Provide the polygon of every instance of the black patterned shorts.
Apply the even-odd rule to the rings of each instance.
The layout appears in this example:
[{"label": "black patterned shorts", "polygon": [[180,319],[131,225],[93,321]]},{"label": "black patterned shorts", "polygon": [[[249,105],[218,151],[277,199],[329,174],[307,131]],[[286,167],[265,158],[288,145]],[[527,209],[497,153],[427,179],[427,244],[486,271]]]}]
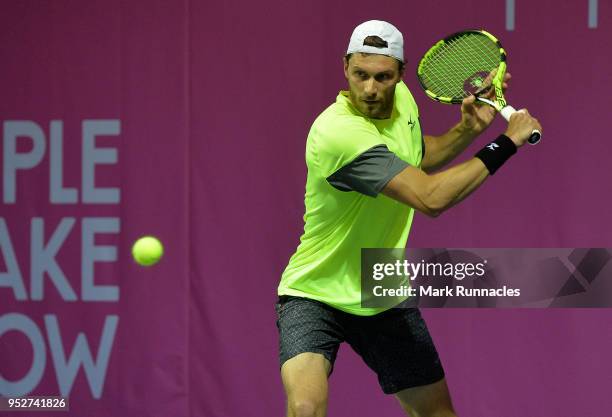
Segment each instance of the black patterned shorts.
[{"label": "black patterned shorts", "polygon": [[310,299],[290,296],[281,296],[275,306],[278,318],[276,323],[280,334],[280,366],[289,359],[301,353],[308,352],[321,353],[333,365],[341,342],[346,341],[373,371],[377,374],[380,386],[385,394],[393,394],[407,388],[430,384],[441,380],[444,376],[444,371],[432,340],[419,310],[415,308],[394,308],[373,316],[359,316],[343,312],[318,301]]}]

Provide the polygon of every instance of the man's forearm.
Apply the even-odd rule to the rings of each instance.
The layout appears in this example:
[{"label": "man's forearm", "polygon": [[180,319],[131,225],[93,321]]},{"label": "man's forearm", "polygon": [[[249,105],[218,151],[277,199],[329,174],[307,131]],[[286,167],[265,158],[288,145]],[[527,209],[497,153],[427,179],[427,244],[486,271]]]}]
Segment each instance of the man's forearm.
[{"label": "man's forearm", "polygon": [[470,145],[478,134],[471,130],[467,129],[459,123],[441,136],[424,136],[425,148],[425,155],[421,164],[421,169],[429,173],[437,170],[444,166],[450,162]]},{"label": "man's forearm", "polygon": [[488,170],[481,160],[475,158],[432,175],[428,175],[415,167],[409,166],[389,181],[381,192],[388,197],[412,207],[427,215],[434,217],[439,215],[446,210],[464,199],[482,184],[489,175]]},{"label": "man's forearm", "polygon": [[437,205],[443,211],[459,203],[474,191],[489,177],[489,173],[481,160],[474,158],[444,171],[435,174],[433,178],[435,186],[432,193],[432,197]]},{"label": "man's forearm", "polygon": [[[429,175],[421,169],[409,165],[389,181],[381,192],[388,197],[394,199],[426,214],[435,217],[464,199],[480,186],[489,175],[493,175],[509,158],[517,152],[517,144],[510,136],[500,135],[497,139],[485,146],[470,160],[433,174]],[[532,132],[527,129],[540,125],[533,123],[522,130],[522,137],[523,143],[528,139],[527,134]],[[523,146],[519,140],[518,146]],[[531,117],[525,114],[525,118]]]}]

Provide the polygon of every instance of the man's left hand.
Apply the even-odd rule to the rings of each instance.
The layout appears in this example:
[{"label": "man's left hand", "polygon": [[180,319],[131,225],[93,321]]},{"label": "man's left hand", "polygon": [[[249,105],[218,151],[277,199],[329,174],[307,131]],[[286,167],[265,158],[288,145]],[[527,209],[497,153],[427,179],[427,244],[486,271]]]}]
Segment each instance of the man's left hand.
[{"label": "man's left hand", "polygon": [[[496,112],[496,110],[490,105],[482,103],[477,103],[475,96],[471,95],[464,99],[461,106],[461,125],[468,131],[476,135],[481,133],[493,122]],[[511,75],[510,73],[506,73],[504,77],[503,88],[504,92],[506,91]],[[487,94],[482,97],[492,100],[495,100],[495,95],[494,88],[491,88]]]}]

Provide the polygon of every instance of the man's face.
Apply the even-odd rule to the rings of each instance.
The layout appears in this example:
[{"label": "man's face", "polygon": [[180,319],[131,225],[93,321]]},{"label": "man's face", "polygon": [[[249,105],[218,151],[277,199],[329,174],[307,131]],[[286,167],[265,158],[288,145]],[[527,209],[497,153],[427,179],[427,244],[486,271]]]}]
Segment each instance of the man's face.
[{"label": "man's face", "polygon": [[349,95],[352,105],[367,117],[379,119],[389,118],[393,109],[395,86],[401,79],[402,75],[399,70],[398,61],[392,57],[376,54],[366,54],[356,53],[351,56],[349,61],[344,60],[344,72],[349,85]]}]

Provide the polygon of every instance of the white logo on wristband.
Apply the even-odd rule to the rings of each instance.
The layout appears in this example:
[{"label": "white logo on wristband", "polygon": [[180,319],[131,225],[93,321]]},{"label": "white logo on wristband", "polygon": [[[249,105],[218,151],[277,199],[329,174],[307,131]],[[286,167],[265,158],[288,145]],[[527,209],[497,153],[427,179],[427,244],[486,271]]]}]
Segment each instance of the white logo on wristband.
[{"label": "white logo on wristband", "polygon": [[490,143],[490,144],[486,146],[489,149],[493,151],[495,151],[496,148],[499,148],[499,145],[495,143]]}]

